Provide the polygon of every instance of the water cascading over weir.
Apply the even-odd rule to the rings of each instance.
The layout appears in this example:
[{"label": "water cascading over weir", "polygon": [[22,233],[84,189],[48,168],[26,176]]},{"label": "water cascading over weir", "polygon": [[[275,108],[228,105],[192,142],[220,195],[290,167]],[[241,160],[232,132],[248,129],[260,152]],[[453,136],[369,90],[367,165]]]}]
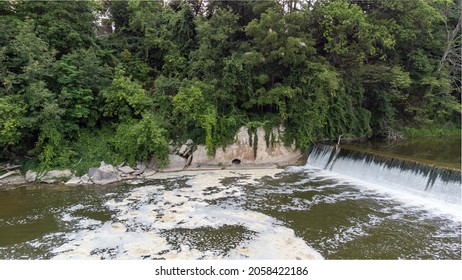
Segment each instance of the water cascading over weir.
[{"label": "water cascading over weir", "polygon": [[322,144],[315,144],[312,149],[308,157],[307,165],[330,171],[364,181],[365,182],[386,187],[392,189],[409,192],[421,196],[437,199],[446,203],[461,205],[461,172],[462,171],[413,161],[406,160],[380,155]]}]

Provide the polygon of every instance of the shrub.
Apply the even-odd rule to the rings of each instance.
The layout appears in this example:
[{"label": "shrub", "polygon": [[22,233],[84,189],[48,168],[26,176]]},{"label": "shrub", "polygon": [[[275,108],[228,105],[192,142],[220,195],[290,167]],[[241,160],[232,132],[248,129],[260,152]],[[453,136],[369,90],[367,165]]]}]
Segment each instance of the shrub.
[{"label": "shrub", "polygon": [[136,160],[147,160],[152,154],[159,160],[161,165],[166,165],[168,158],[168,144],[165,130],[160,127],[154,117],[148,113],[144,113],[140,120],[130,119],[118,125],[116,131],[114,142],[115,149],[118,155],[124,160],[133,165]]}]

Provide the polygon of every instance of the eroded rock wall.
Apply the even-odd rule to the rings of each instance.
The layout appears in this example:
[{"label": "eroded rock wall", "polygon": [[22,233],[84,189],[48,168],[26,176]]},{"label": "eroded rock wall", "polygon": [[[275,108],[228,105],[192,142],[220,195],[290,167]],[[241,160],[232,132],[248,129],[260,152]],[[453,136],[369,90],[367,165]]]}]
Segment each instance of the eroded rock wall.
[{"label": "eroded rock wall", "polygon": [[[234,144],[230,145],[225,148],[218,148],[214,156],[208,156],[207,151],[205,146],[199,145],[193,153],[192,161],[190,167],[193,168],[198,168],[206,166],[226,166],[238,163],[245,165],[282,165],[296,162],[302,155],[300,150],[296,149],[294,144],[292,147],[286,147],[282,141],[281,136],[283,132],[283,128],[275,128],[269,136],[265,137],[265,130],[262,128],[258,128],[255,133],[251,133],[247,127],[241,127],[236,135]],[[268,138],[268,143],[266,139]]]}]

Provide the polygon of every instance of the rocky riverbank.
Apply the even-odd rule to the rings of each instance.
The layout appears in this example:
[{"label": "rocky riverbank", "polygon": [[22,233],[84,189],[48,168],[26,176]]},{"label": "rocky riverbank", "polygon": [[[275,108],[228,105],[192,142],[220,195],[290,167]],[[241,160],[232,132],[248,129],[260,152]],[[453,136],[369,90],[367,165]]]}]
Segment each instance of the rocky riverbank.
[{"label": "rocky riverbank", "polygon": [[76,176],[70,169],[60,170],[52,170],[40,173],[29,170],[25,174],[21,174],[17,169],[4,174],[0,178],[0,185],[19,185],[29,183],[63,183],[67,185],[106,185],[132,179],[145,179],[159,172],[175,172],[185,170],[228,169],[273,168],[297,163],[304,155],[293,145],[287,148],[280,139],[284,130],[281,126],[270,131],[267,137],[264,128],[259,128],[253,133],[245,127],[241,127],[235,137],[234,143],[225,148],[218,148],[213,156],[208,155],[206,147],[202,145],[197,145],[190,139],[177,145],[169,144],[169,163],[165,166],[160,166],[154,156],[147,161],[137,161],[135,166],[120,164],[116,166],[101,162],[99,167],[90,168],[87,173],[82,176]]}]

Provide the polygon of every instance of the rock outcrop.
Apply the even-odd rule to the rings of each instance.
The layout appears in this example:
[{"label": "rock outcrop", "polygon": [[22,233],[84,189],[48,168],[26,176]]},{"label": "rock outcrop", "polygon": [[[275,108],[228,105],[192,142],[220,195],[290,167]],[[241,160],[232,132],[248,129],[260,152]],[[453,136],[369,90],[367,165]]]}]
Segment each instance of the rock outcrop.
[{"label": "rock outcrop", "polygon": [[9,174],[7,174],[8,176],[4,176],[2,175],[7,175],[5,174],[1,175],[3,176],[0,180],[0,186],[7,185],[17,185],[26,183],[24,176],[20,175],[19,172],[13,172]]},{"label": "rock outcrop", "polygon": [[236,136],[235,143],[225,148],[218,148],[214,156],[208,156],[206,146],[199,145],[192,155],[191,168],[199,168],[207,166],[234,166],[238,164],[251,166],[254,165],[286,165],[296,162],[302,155],[300,151],[293,145],[287,148],[283,143],[281,137],[284,130],[282,127],[273,129],[268,137],[265,137],[265,130],[262,128],[257,128],[256,133],[252,133],[245,127],[241,127]]},{"label": "rock outcrop", "polygon": [[193,140],[189,139],[180,147],[180,148],[177,153],[180,156],[186,158],[188,158],[191,153],[192,153],[193,145]]},{"label": "rock outcrop", "polygon": [[187,161],[188,160],[183,157],[175,154],[170,154],[168,158],[170,160],[169,161],[168,165],[159,169],[160,172],[171,172],[184,170]]},{"label": "rock outcrop", "polygon": [[[169,149],[170,153],[168,157],[169,163],[165,166],[157,168],[159,172],[172,172],[179,171],[183,170],[189,166],[192,160],[192,154],[195,146],[193,140],[190,139],[176,147],[170,142]],[[158,166],[158,164],[155,165]]]},{"label": "rock outcrop", "polygon": [[66,169],[67,170],[53,170],[49,171],[43,175],[41,173],[38,177],[38,180],[43,183],[55,183],[60,182],[69,178],[73,176],[73,174],[70,170]]}]

